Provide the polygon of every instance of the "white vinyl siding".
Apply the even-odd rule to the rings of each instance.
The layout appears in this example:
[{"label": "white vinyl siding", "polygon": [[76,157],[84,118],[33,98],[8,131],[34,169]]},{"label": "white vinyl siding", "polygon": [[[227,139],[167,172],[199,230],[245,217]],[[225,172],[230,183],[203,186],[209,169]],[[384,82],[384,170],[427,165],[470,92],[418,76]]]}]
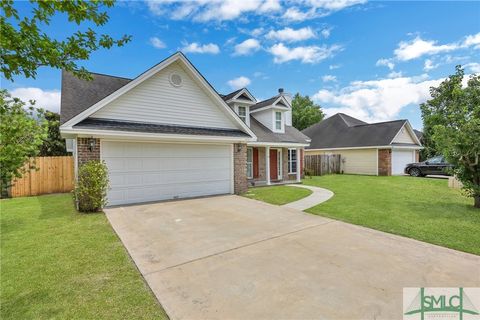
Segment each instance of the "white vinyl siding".
[{"label": "white vinyl siding", "polygon": [[180,144],[102,141],[101,150],[101,158],[105,161],[108,168],[111,188],[108,192],[108,205],[115,205],[210,195],[232,193],[232,153],[231,145]]},{"label": "white vinyl siding", "polygon": [[410,150],[412,149],[407,150],[397,149],[399,150],[394,149],[392,152],[392,175],[402,175],[404,174],[404,170],[407,164],[415,162],[415,150]]},{"label": "white vinyl siding", "polygon": [[[183,68],[179,63],[173,63],[155,75],[94,113],[91,117],[96,118],[155,123],[174,125],[236,129],[238,125],[226,113],[222,106],[211,98]],[[174,72],[182,77],[182,86],[176,87],[170,83],[169,78]]]},{"label": "white vinyl siding", "polygon": [[342,159],[341,168],[344,172],[344,173],[351,174],[377,175],[377,150],[372,148],[373,149],[355,149],[337,150],[333,150],[311,151],[305,150],[305,155],[318,154],[340,154]]},{"label": "white vinyl siding", "polygon": [[273,121],[272,109],[269,109],[255,113],[250,114],[266,127],[272,131],[274,131],[273,128],[273,124],[272,119]]},{"label": "white vinyl siding", "polygon": [[415,144],[415,142],[411,135],[405,126],[403,127],[402,127],[395,138],[394,137],[393,143],[404,143]]}]

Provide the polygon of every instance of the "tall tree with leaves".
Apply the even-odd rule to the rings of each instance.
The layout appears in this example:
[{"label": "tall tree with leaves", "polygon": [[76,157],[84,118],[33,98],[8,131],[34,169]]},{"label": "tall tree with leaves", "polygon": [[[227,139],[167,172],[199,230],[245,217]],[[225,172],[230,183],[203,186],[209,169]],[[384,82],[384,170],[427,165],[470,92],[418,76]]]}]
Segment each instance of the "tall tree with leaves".
[{"label": "tall tree with leaves", "polygon": [[292,101],[292,123],[295,128],[299,130],[302,130],[322,120],[325,116],[322,110],[321,111],[321,106],[316,104],[311,100],[309,96],[303,96],[298,93],[296,93]]},{"label": "tall tree with leaves", "polygon": [[98,27],[106,24],[110,17],[102,9],[114,6],[114,0],[85,1],[81,0],[61,1],[46,0],[30,0],[31,14],[22,16],[14,6],[20,4],[11,0],[1,0],[0,5],[1,12],[0,19],[0,69],[6,79],[13,80],[14,76],[19,75],[29,78],[36,78],[38,67],[47,66],[66,70],[83,79],[88,80],[92,77],[85,68],[77,65],[79,60],[88,60],[91,53],[102,48],[108,49],[114,46],[122,46],[132,38],[126,35],[117,40],[106,34],[99,34],[89,27],[84,31],[78,31],[64,39],[55,39],[40,29],[49,25],[54,15],[59,14],[64,14],[70,23],[74,23],[79,26],[83,23],[90,23]]},{"label": "tall tree with leaves", "polygon": [[39,156],[65,156],[69,154],[66,150],[66,144],[65,140],[61,136],[59,128],[60,124],[60,115],[57,113],[49,111],[45,111],[45,119],[47,122],[48,130],[48,134],[41,147],[40,146],[40,151]]},{"label": "tall tree with leaves", "polygon": [[438,86],[430,88],[431,99],[421,105],[422,116],[425,127],[429,127],[432,133],[431,138],[439,152],[444,155],[449,162],[454,165],[454,173],[463,184],[463,188],[467,195],[474,198],[474,206],[480,209],[480,75],[472,75],[467,82],[467,86],[463,86],[464,71],[460,66],[456,66],[456,72]]},{"label": "tall tree with leaves", "polygon": [[[12,179],[20,177],[29,169],[24,167],[30,158],[39,154],[40,147],[47,136],[48,127],[47,122],[44,118],[44,113],[42,109],[36,109],[33,101],[26,103],[17,98],[12,98],[5,89],[0,91],[0,185],[2,198],[8,196],[7,191],[11,184]],[[33,168],[34,164],[30,167]]]}]

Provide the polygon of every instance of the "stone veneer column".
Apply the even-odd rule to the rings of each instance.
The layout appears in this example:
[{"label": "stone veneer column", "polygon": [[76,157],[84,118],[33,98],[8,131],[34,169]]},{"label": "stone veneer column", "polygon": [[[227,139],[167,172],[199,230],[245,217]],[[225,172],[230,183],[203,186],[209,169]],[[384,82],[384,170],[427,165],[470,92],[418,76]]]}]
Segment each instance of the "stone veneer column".
[{"label": "stone veneer column", "polygon": [[379,149],[378,152],[378,175],[381,176],[390,176],[391,174],[391,149]]},{"label": "stone veneer column", "polygon": [[80,166],[90,160],[100,160],[100,139],[96,138],[93,138],[94,139],[95,144],[91,151],[90,150],[90,141],[92,138],[81,138],[77,138],[77,148],[78,166]]},{"label": "stone veneer column", "polygon": [[233,148],[234,166],[234,194],[240,194],[245,193],[248,189],[248,184],[246,168],[247,154],[247,144],[234,144]]}]

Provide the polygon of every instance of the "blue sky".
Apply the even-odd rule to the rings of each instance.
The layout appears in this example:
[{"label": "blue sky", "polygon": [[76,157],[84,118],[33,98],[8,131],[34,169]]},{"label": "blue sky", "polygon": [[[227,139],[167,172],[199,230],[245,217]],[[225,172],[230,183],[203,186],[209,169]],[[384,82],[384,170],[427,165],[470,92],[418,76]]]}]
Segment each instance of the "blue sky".
[{"label": "blue sky", "polygon": [[[464,64],[467,74],[480,73],[480,2],[387,2],[355,0],[324,1],[310,0],[285,2],[275,0],[211,1],[207,0],[181,1],[170,0],[155,2],[120,2],[109,11],[110,22],[98,30],[119,37],[124,34],[132,35],[132,41],[124,47],[93,53],[89,61],[79,62],[91,71],[126,77],[134,77],[174,52],[182,50],[201,72],[220,93],[227,93],[245,84],[258,100],[274,96],[280,86],[288,92],[308,95],[321,105],[328,115],[343,112],[366,121],[384,121],[407,117],[415,128],[422,128],[418,104],[428,99],[428,89],[453,72],[456,64]],[[41,68],[36,79],[15,78],[13,83],[2,79],[2,87],[12,90],[13,94],[25,99],[36,98],[39,105],[58,111],[60,94],[60,70]],[[52,36],[63,39],[79,27],[67,24],[64,16],[58,15],[45,30]],[[16,3],[23,14],[30,12],[29,2]]]}]

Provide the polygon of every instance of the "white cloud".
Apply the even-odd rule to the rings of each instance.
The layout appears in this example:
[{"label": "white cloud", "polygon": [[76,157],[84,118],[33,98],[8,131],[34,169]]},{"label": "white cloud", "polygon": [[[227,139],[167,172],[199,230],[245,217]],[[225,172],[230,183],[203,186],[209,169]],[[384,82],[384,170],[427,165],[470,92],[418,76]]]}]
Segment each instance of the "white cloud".
[{"label": "white cloud", "polygon": [[440,65],[438,64],[434,64],[434,62],[430,59],[426,59],[424,62],[424,68],[423,68],[426,72],[434,69],[438,67]]},{"label": "white cloud", "polygon": [[262,72],[257,72],[259,71],[255,72],[254,72],[253,76],[256,78],[260,78],[264,80],[269,79],[269,76]]},{"label": "white cloud", "polygon": [[292,21],[300,21],[327,16],[333,13],[358,4],[362,4],[366,2],[366,0],[304,0],[302,1],[297,1],[296,4],[303,4],[307,9],[306,11],[302,11],[297,7],[291,7],[286,10],[281,18]]},{"label": "white cloud", "polygon": [[326,29],[322,29],[320,33],[325,39],[329,37],[331,33],[331,28],[324,28]]},{"label": "white cloud", "polygon": [[472,62],[464,65],[464,67],[468,70],[473,73],[480,73],[480,63]]},{"label": "white cloud", "polygon": [[315,33],[310,27],[306,27],[295,30],[291,28],[287,27],[276,31],[272,30],[266,34],[266,38],[276,40],[290,42],[294,42],[301,41],[309,39],[316,37]]},{"label": "white cloud", "polygon": [[302,21],[310,19],[314,17],[315,17],[315,10],[311,10],[304,12],[295,7],[291,7],[286,10],[283,15],[282,18],[286,20],[293,21]]},{"label": "white cloud", "polygon": [[480,32],[474,35],[469,35],[465,37],[465,39],[462,44],[463,47],[467,47],[474,46],[475,49],[480,49]]},{"label": "white cloud", "polygon": [[398,47],[394,51],[395,56],[398,60],[402,61],[406,61],[418,58],[424,55],[429,55],[456,50],[459,46],[456,44],[451,44],[437,45],[437,41],[429,40],[424,40],[417,36],[416,38],[410,41],[403,41],[399,43]]},{"label": "white cloud", "polygon": [[35,100],[36,102],[35,107],[40,108],[59,113],[60,109],[60,101],[61,95],[60,90],[44,90],[39,88],[31,87],[27,87],[23,88],[17,88],[10,91],[11,96],[18,98],[27,103],[30,100]]},{"label": "white cloud", "polygon": [[402,76],[404,74],[400,71],[392,71],[387,75],[389,79],[390,78],[398,78]]},{"label": "white cloud", "polygon": [[151,0],[146,2],[148,9],[154,16],[166,16],[174,20],[185,19],[190,19],[197,22],[220,21],[228,21],[245,19],[246,22],[249,15],[259,15],[277,19],[280,16],[289,21],[299,21],[326,16],[332,13],[357,4],[365,3],[367,0],[303,0],[293,1],[271,0],[194,0]]},{"label": "white cloud", "polygon": [[430,98],[429,87],[436,86],[445,79],[427,80],[425,75],[417,77],[399,77],[391,79],[387,79],[364,81],[358,81],[352,82],[349,86],[336,90],[330,90],[322,89],[313,95],[313,99],[317,102],[321,104],[325,112],[330,116],[338,112],[342,112],[361,119],[368,122],[383,121],[396,119],[401,110],[405,107],[412,104],[418,105]]},{"label": "white cloud", "polygon": [[231,88],[235,90],[238,89],[248,86],[251,82],[252,81],[248,78],[244,76],[240,76],[240,77],[235,78],[228,81],[227,83]]},{"label": "white cloud", "polygon": [[158,49],[162,49],[166,47],[165,43],[157,37],[151,37],[149,41],[152,46]]},{"label": "white cloud", "polygon": [[337,45],[327,46],[305,46],[289,48],[282,43],[273,45],[268,51],[274,56],[274,63],[282,63],[287,62],[293,60],[299,60],[303,63],[316,63],[333,56],[337,52],[341,50],[341,46]]},{"label": "white cloud", "polygon": [[207,44],[203,44],[203,45],[196,42],[194,42],[189,44],[185,44],[184,46],[181,50],[186,53],[201,53],[218,54],[220,51],[218,45],[211,43]]},{"label": "white cloud", "polygon": [[264,28],[260,27],[258,28],[256,28],[252,30],[250,34],[255,37],[259,36],[264,33]]},{"label": "white cloud", "polygon": [[329,68],[329,70],[332,70],[337,69],[341,67],[341,65],[337,64],[333,64],[335,65],[330,65]]},{"label": "white cloud", "polygon": [[335,82],[337,81],[337,77],[333,75],[326,75],[322,76],[322,81],[325,82]]},{"label": "white cloud", "polygon": [[376,63],[376,66],[385,66],[392,70],[394,69],[395,65],[392,61],[393,60],[389,59],[381,58],[383,59],[379,59]]},{"label": "white cloud", "polygon": [[235,45],[234,51],[234,55],[240,56],[241,55],[248,55],[253,53],[257,51],[261,48],[259,41],[255,39],[251,38],[244,41],[239,44]]}]

